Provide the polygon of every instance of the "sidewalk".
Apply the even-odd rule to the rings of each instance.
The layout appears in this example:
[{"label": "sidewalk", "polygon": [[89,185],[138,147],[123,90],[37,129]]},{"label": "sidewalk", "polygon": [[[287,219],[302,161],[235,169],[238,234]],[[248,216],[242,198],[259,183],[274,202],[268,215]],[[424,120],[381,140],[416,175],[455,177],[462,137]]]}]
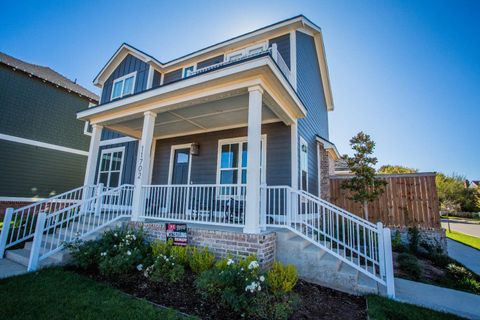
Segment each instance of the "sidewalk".
[{"label": "sidewalk", "polygon": [[24,266],[16,263],[12,261],[5,258],[1,259],[0,260],[0,279],[22,274],[27,273],[27,268]]},{"label": "sidewalk", "polygon": [[456,260],[461,263],[474,272],[480,275],[480,251],[468,246],[462,244],[454,240],[448,239],[447,240],[448,255],[452,258]]},{"label": "sidewalk", "polygon": [[480,296],[464,292],[435,286],[398,278],[395,278],[395,282],[396,300],[429,308],[436,310],[454,314],[471,319],[480,319]]}]

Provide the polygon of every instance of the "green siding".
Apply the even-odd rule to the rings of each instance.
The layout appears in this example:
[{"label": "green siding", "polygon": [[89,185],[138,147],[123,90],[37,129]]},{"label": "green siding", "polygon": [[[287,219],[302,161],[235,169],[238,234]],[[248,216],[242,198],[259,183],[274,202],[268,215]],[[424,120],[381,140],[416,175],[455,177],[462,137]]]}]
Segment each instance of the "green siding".
[{"label": "green siding", "polygon": [[27,75],[20,71],[14,71],[8,67],[0,64],[0,133],[72,148],[88,151],[90,137],[83,134],[84,122],[76,120],[76,112],[88,107],[88,99],[81,97],[77,94],[55,86],[49,83]]},{"label": "green siding", "polygon": [[85,156],[64,152],[7,141],[0,140],[0,196],[9,197],[46,197],[52,194],[58,194],[78,187],[83,185],[84,174],[87,160]]}]

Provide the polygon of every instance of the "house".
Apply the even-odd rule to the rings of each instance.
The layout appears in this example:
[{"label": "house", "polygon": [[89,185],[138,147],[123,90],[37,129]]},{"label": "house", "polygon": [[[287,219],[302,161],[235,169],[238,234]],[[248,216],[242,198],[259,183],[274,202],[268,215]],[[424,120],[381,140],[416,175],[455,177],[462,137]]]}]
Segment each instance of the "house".
[{"label": "house", "polygon": [[82,184],[87,159],[90,136],[84,134],[84,123],[75,118],[76,112],[98,102],[98,97],[78,84],[66,78],[48,67],[31,64],[0,52],[0,192],[0,217],[6,207],[20,206],[67,191]]},{"label": "house", "polygon": [[[89,122],[92,131],[84,186],[71,192],[68,198],[71,203],[39,215],[36,232],[18,236],[2,245],[0,236],[0,254],[13,243],[30,240],[28,268],[33,271],[61,251],[63,243],[75,236],[86,238],[98,230],[123,219],[133,226],[141,226],[149,238],[166,238],[166,223],[188,223],[189,242],[197,246],[207,246],[218,255],[232,254],[237,256],[256,254],[262,264],[268,265],[275,259],[296,265],[302,277],[334,288],[356,293],[377,292],[382,288],[393,296],[393,279],[389,228],[369,222],[329,203],[329,177],[339,156],[334,144],[329,139],[328,115],[334,108],[321,29],[304,16],[297,16],[162,63],[152,56],[127,44],[122,44],[96,76],[94,82],[102,91],[99,104],[78,112],[77,119]],[[66,201],[65,197],[37,204],[40,208]],[[10,210],[6,219],[16,219],[25,209]],[[6,257],[15,255],[9,250]]]}]

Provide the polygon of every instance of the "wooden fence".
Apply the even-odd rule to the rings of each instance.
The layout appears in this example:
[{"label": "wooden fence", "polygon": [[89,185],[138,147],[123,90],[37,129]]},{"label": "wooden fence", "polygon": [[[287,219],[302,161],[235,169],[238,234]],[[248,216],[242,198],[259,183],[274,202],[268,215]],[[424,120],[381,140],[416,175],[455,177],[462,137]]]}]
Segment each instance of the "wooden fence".
[{"label": "wooden fence", "polygon": [[[372,222],[382,221],[386,226],[401,227],[409,227],[416,226],[420,228],[441,228],[440,222],[439,205],[435,182],[435,173],[417,173],[413,174],[400,174],[378,175],[383,179],[385,179],[388,183],[383,194],[376,201],[369,203],[369,220]],[[348,200],[349,192],[341,189],[341,182],[345,179],[351,178],[351,176],[334,176],[330,178],[330,201],[338,206],[363,218],[363,210],[361,205],[349,199]]]}]

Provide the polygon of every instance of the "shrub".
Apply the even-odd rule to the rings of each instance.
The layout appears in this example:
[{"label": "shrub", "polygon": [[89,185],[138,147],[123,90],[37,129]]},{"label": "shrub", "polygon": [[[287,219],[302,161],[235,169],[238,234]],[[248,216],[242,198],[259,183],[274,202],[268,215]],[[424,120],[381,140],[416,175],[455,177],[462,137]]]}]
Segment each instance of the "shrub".
[{"label": "shrub", "polygon": [[72,259],[72,264],[79,268],[92,271],[98,268],[98,261],[100,254],[102,250],[100,242],[91,240],[92,241],[75,241],[71,243],[66,245],[66,247],[70,252]]},{"label": "shrub", "polygon": [[173,246],[173,241],[171,241],[171,240],[167,242],[158,240],[154,240],[151,244],[152,254],[154,258],[156,258],[160,256],[170,256],[171,250]]},{"label": "shrub", "polygon": [[272,293],[276,295],[280,294],[284,294],[288,293],[293,290],[298,280],[298,274],[296,269],[293,265],[289,265],[285,266],[275,260],[271,269],[267,273],[267,283]]},{"label": "shrub", "polygon": [[418,261],[416,257],[410,254],[406,253],[401,253],[398,257],[398,261],[400,269],[409,275],[411,278],[415,279],[419,279],[421,275],[421,269],[419,265]]},{"label": "shrub", "polygon": [[398,230],[397,229],[392,239],[392,247],[393,251],[400,252],[404,252],[405,250],[405,245],[402,243],[400,231]]},{"label": "shrub", "polygon": [[420,241],[420,236],[419,231],[417,227],[411,227],[413,228],[409,228],[408,232],[409,236],[409,248],[410,252],[415,253],[417,252]]},{"label": "shrub", "polygon": [[194,273],[199,274],[209,269],[214,265],[215,259],[215,255],[208,250],[208,247],[204,247],[203,249],[199,249],[194,247],[190,250],[190,254],[188,256],[188,262],[191,269]]},{"label": "shrub", "polygon": [[170,253],[172,258],[178,263],[184,266],[188,266],[189,264],[189,253],[191,249],[191,247],[187,246],[173,246],[171,249]]},{"label": "shrub", "polygon": [[454,263],[450,263],[447,267],[447,271],[449,276],[455,281],[455,285],[460,289],[466,290],[480,295],[480,282],[477,276],[464,267]]},{"label": "shrub", "polygon": [[165,281],[173,283],[177,283],[183,279],[185,271],[183,265],[177,262],[175,258],[170,256],[163,255],[157,257],[152,265],[145,270],[144,275],[152,280],[156,282]]}]

